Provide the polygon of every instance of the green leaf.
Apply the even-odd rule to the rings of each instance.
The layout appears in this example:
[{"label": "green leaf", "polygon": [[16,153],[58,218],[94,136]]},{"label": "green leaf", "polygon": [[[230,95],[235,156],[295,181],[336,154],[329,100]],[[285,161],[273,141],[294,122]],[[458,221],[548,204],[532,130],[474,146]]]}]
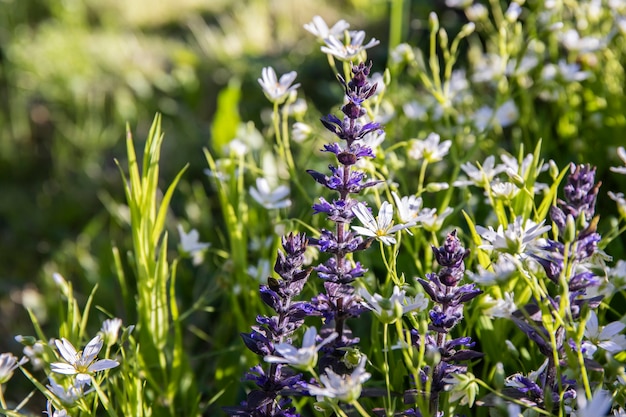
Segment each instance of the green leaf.
[{"label": "green leaf", "polygon": [[241,83],[238,79],[234,78],[229,81],[228,86],[221,90],[217,99],[217,109],[213,121],[211,129],[211,135],[213,152],[219,155],[226,144],[236,137],[237,129],[241,122],[238,107],[241,95]]}]

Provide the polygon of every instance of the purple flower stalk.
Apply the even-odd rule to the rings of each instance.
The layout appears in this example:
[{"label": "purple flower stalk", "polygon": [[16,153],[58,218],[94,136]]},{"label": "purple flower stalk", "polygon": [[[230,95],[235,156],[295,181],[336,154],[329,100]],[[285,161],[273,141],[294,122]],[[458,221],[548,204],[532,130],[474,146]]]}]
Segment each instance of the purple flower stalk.
[{"label": "purple flower stalk", "polygon": [[439,394],[445,389],[445,379],[452,374],[461,374],[467,372],[467,366],[458,363],[480,357],[484,354],[463,347],[474,347],[471,337],[463,337],[452,339],[447,338],[453,327],[463,319],[463,305],[483,292],[472,284],[459,285],[464,275],[465,268],[464,259],[469,255],[469,251],[463,247],[454,230],[448,235],[443,245],[439,248],[433,247],[436,261],[441,267],[438,273],[427,274],[427,279],[417,279],[434,304],[429,313],[430,321],[429,330],[436,335],[420,335],[416,330],[412,331],[412,343],[418,347],[423,337],[427,351],[433,351],[439,353],[440,359],[432,368],[428,367],[421,372],[421,385],[424,386],[429,375],[431,375],[430,412],[436,415],[438,411]]},{"label": "purple flower stalk", "polygon": [[[268,278],[268,284],[260,286],[261,300],[277,313],[272,316],[257,316],[257,325],[253,326],[251,333],[241,333],[244,342],[251,351],[261,356],[275,355],[275,345],[288,341],[291,334],[304,323],[304,317],[317,314],[309,302],[296,301],[292,300],[300,294],[311,272],[311,268],[303,269],[304,255],[307,245],[307,237],[303,234],[290,234],[282,238],[283,253],[279,251],[274,270],[282,279]],[[246,400],[236,407],[227,407],[223,410],[232,416],[275,417],[296,417],[295,409],[290,406],[291,400],[284,397],[278,398],[283,389],[300,389],[303,383],[302,374],[296,374],[288,367],[281,364],[271,363],[267,371],[260,365],[253,367],[244,379],[255,383],[257,387],[249,393]]]},{"label": "purple flower stalk", "polygon": [[323,338],[334,331],[339,335],[333,342],[323,348],[324,355],[320,361],[320,369],[331,368],[338,374],[349,372],[342,360],[346,349],[358,343],[358,338],[354,337],[346,323],[349,318],[358,316],[366,310],[351,283],[367,271],[358,263],[348,262],[347,254],[366,249],[371,244],[373,239],[360,237],[350,230],[350,224],[355,216],[353,210],[358,202],[350,196],[381,182],[368,180],[363,172],[354,169],[354,165],[362,158],[374,158],[374,151],[361,141],[366,134],[382,129],[379,123],[364,120],[367,112],[362,104],[376,92],[376,84],[371,84],[368,79],[372,64],[351,65],[352,78],[348,81],[338,74],[338,79],[344,88],[347,101],[341,109],[344,115],[342,119],[331,114],[321,119],[322,124],[340,140],[324,146],[323,151],[334,154],[337,159],[338,165],[329,165],[330,175],[311,170],[307,171],[316,181],[339,195],[330,202],[322,197],[313,207],[315,213],[325,213],[328,219],[335,224],[334,230],[322,230],[319,238],[309,240],[324,252],[330,255],[324,263],[314,268],[320,278],[324,280],[324,293],[313,298],[312,303],[324,319],[325,323],[320,333]]},{"label": "purple flower stalk", "polygon": [[[593,309],[598,307],[603,297],[599,296],[586,298],[587,289],[600,284],[600,279],[588,268],[583,265],[597,250],[597,245],[601,238],[596,229],[599,217],[595,215],[595,204],[601,183],[595,183],[595,169],[587,165],[570,165],[570,172],[564,190],[564,200],[558,199],[558,206],[553,206],[550,211],[551,218],[559,230],[559,240],[547,239],[546,243],[533,257],[543,268],[548,279],[560,288],[560,294],[567,295],[569,306],[566,316],[573,320],[578,319],[582,310],[585,305]],[[558,394],[562,393],[564,399],[574,394],[576,389],[575,381],[566,381],[558,377],[558,369],[564,362],[565,329],[559,326],[554,334],[555,346],[551,341],[548,331],[542,324],[542,311],[536,302],[532,302],[513,314],[513,322],[536,343],[541,353],[548,358],[546,365],[539,371],[537,381],[528,381],[519,375],[519,385],[513,385],[522,396],[533,403],[543,407],[546,401],[543,397],[544,391],[553,393],[550,404],[559,404]],[[557,314],[561,304],[561,295],[555,297],[547,296],[542,302]],[[559,359],[555,360],[555,351]]]}]

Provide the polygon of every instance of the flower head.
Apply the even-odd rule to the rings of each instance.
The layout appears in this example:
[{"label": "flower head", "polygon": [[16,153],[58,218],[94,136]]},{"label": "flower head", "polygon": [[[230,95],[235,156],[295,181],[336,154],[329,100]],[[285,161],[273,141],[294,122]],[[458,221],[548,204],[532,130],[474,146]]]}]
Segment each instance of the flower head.
[{"label": "flower head", "polygon": [[367,358],[363,355],[358,365],[351,374],[339,375],[329,368],[326,368],[326,373],[320,376],[320,381],[323,385],[322,387],[307,385],[310,394],[318,397],[318,401],[321,401],[321,397],[332,398],[349,403],[354,401],[360,397],[363,383],[367,381],[372,375],[364,370]]},{"label": "flower head", "polygon": [[272,67],[266,67],[262,69],[262,78],[259,78],[258,81],[262,88],[267,98],[273,103],[283,103],[290,93],[298,88],[301,84],[296,84],[292,85],[297,75],[296,71],[292,71],[281,76],[280,80],[277,79],[277,75]]},{"label": "flower head", "polygon": [[4,353],[0,355],[0,385],[4,384],[10,380],[12,376],[14,371],[20,366],[27,362],[28,359],[24,358],[18,361],[17,357],[10,353]]},{"label": "flower head", "polygon": [[626,148],[622,146],[619,146],[617,150],[617,154],[624,164],[624,166],[622,167],[610,167],[610,170],[614,172],[622,174],[626,174]]},{"label": "flower head", "polygon": [[284,208],[291,206],[291,201],[287,198],[289,194],[289,189],[287,186],[281,185],[272,190],[266,178],[257,178],[256,183],[256,187],[250,187],[250,194],[252,198],[268,210]]},{"label": "flower head", "polygon": [[195,229],[190,230],[188,233],[184,231],[182,225],[178,224],[177,227],[180,237],[180,242],[181,250],[186,253],[192,256],[202,251],[210,246],[210,243],[199,242],[199,232]]},{"label": "flower head", "polygon": [[265,357],[265,362],[276,363],[284,363],[300,370],[308,370],[313,368],[317,363],[318,351],[325,345],[337,338],[338,334],[334,332],[325,339],[322,340],[320,344],[316,345],[317,328],[311,326],[305,333],[303,339],[301,348],[297,348],[288,343],[282,343],[275,345],[275,353],[281,356],[271,355]]},{"label": "flower head", "polygon": [[518,216],[513,223],[508,226],[505,231],[503,226],[499,225],[497,231],[491,227],[485,228],[480,226],[476,226],[477,231],[487,243],[480,248],[491,249],[501,252],[517,255],[525,254],[528,247],[532,247],[543,233],[551,229],[551,226],[544,226],[544,220],[540,223],[536,223],[529,219],[523,220],[522,216]]},{"label": "flower head", "polygon": [[426,139],[422,140],[415,140],[408,152],[408,155],[412,158],[418,160],[424,159],[426,162],[431,163],[441,161],[448,152],[452,143],[450,140],[445,141],[440,143],[440,136],[435,133],[430,133]]},{"label": "flower head", "polygon": [[343,61],[349,61],[361,54],[363,51],[379,44],[380,42],[373,37],[367,44],[363,45],[363,42],[365,38],[365,31],[354,31],[349,33],[349,38],[347,44],[342,43],[336,36],[330,36],[324,40],[326,45],[321,47],[321,51],[325,53],[333,56]]},{"label": "flower head", "polygon": [[50,384],[47,385],[48,390],[57,397],[60,402],[64,405],[69,407],[73,406],[76,401],[83,397],[84,393],[81,386],[72,385],[67,389],[61,385],[57,383],[55,379],[51,376],[49,376],[49,380]]},{"label": "flower head", "polygon": [[582,343],[584,349],[592,354],[599,347],[613,354],[626,350],[626,336],[620,333],[626,328],[626,324],[619,322],[613,322],[605,326],[599,326],[597,314],[592,309],[584,331],[584,336],[589,340]]},{"label": "flower head", "polygon": [[369,210],[364,204],[359,202],[353,209],[353,212],[365,227],[357,226],[351,226],[355,231],[361,235],[374,238],[379,240],[386,245],[396,244],[396,240],[393,234],[411,225],[405,224],[393,225],[393,206],[389,203],[385,201],[381,206],[376,220]]},{"label": "flower head", "polygon": [[102,325],[101,332],[103,336],[104,341],[108,346],[112,346],[116,342],[118,338],[119,331],[122,325],[122,320],[119,318],[114,318],[112,319],[108,319],[104,321]]},{"label": "flower head", "polygon": [[306,30],[321,40],[324,41],[330,37],[338,37],[342,35],[344,31],[348,29],[350,25],[346,21],[342,19],[337,21],[330,29],[327,24],[322,17],[316,15],[313,17],[312,22],[308,23],[303,26],[305,30]]},{"label": "flower head", "polygon": [[396,285],[394,285],[393,292],[389,298],[384,297],[379,294],[375,294],[371,295],[367,290],[363,288],[359,290],[359,295],[364,298],[366,307],[373,311],[379,317],[382,322],[390,323],[394,322],[403,315],[409,312],[417,310],[420,311],[428,307],[428,301],[421,292],[414,298],[407,297],[405,291]]},{"label": "flower head", "polygon": [[78,385],[89,385],[91,382],[91,374],[118,366],[119,362],[109,359],[95,360],[103,346],[103,342],[99,334],[89,342],[83,351],[77,352],[73,345],[67,339],[55,340],[55,344],[61,356],[67,362],[56,362],[50,364],[52,372],[68,375],[76,375],[76,381]]}]

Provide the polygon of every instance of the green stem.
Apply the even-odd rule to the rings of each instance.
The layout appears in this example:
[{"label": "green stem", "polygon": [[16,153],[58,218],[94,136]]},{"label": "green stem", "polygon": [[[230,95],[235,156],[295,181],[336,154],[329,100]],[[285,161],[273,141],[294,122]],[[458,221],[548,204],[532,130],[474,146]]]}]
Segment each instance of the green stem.
[{"label": "green stem", "polygon": [[370,417],[370,416],[365,409],[361,406],[359,402],[355,400],[356,401],[351,402],[351,405],[355,407],[355,408],[359,413],[362,417]]},{"label": "green stem", "polygon": [[383,345],[384,357],[384,363],[385,383],[387,391],[387,399],[388,403],[387,407],[388,415],[394,413],[391,409],[392,402],[391,393],[391,386],[389,370],[390,369],[388,357],[389,353],[389,348],[388,327],[388,323],[383,323],[383,339],[384,347]]}]

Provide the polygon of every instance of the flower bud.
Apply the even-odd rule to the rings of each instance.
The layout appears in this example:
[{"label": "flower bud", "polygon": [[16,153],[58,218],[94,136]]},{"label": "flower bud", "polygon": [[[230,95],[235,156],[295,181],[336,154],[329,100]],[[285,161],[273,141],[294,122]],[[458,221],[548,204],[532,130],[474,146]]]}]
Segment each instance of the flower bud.
[{"label": "flower bud", "polygon": [[435,32],[439,30],[439,20],[437,15],[434,11],[429,14],[429,27],[431,32]]},{"label": "flower bud", "polygon": [[563,238],[564,242],[569,243],[573,243],[576,239],[576,221],[572,215],[568,214],[566,219],[565,228],[563,232]]}]

